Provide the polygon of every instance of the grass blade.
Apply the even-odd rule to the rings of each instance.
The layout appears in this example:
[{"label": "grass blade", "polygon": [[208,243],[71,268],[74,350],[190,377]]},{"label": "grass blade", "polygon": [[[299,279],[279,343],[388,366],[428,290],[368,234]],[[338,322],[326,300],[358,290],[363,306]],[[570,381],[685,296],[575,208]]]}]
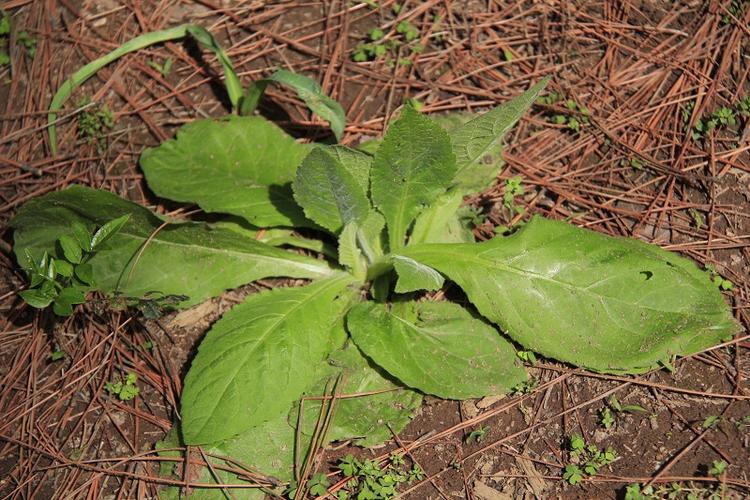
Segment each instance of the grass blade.
[{"label": "grass blade", "polygon": [[232,106],[236,108],[242,95],[242,89],[236,73],[226,53],[211,34],[202,27],[193,25],[181,25],[176,27],[144,34],[129,40],[113,51],[85,65],[68,78],[61,86],[53,97],[48,112],[48,131],[51,151],[54,156],[57,152],[56,121],[57,113],[76,88],[81,85],[105,66],[132,52],[160,43],[182,39],[190,35],[199,43],[214,52],[221,63],[225,74],[226,86]]}]

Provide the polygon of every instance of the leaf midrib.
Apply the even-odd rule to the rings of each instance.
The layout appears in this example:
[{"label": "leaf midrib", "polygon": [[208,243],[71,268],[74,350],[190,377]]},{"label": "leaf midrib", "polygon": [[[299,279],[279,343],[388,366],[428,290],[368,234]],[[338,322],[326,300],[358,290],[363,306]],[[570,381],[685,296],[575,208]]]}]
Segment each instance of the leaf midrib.
[{"label": "leaf midrib", "polygon": [[[234,380],[238,372],[246,367],[250,355],[254,353],[267,337],[283,322],[290,316],[304,305],[308,304],[311,300],[316,298],[330,288],[335,286],[348,277],[345,273],[340,276],[331,279],[329,283],[316,291],[319,293],[313,293],[309,290],[306,296],[285,312],[279,315],[278,319],[266,328],[260,336],[254,337],[254,342],[255,346],[250,349],[245,357],[245,361],[237,365],[231,376],[227,380]],[[226,383],[220,396],[215,399],[217,402],[209,412],[212,416],[215,412],[219,401],[223,400],[228,389],[231,383]],[[208,418],[197,433],[199,436],[213,419]],[[251,341],[249,339],[234,346],[236,348]],[[271,291],[266,297],[273,295]],[[292,364],[288,368],[293,369]],[[303,289],[306,287],[301,287],[298,289]]]},{"label": "leaf midrib", "polygon": [[[600,300],[605,299],[648,310],[660,313],[664,313],[675,314],[681,316],[714,316],[716,312],[708,313],[692,312],[694,311],[682,312],[660,309],[643,305],[636,305],[619,298],[596,293],[587,288],[582,287],[565,281],[553,279],[546,276],[502,263],[498,261],[492,261],[475,256],[462,253],[446,252],[442,252],[437,256],[441,257],[448,255],[453,257],[460,261],[472,262],[491,268],[496,266],[502,270],[525,277],[534,278],[560,285],[565,288],[581,291]],[[410,254],[418,254],[421,252],[412,250]],[[428,255],[429,252],[422,252]]]}]

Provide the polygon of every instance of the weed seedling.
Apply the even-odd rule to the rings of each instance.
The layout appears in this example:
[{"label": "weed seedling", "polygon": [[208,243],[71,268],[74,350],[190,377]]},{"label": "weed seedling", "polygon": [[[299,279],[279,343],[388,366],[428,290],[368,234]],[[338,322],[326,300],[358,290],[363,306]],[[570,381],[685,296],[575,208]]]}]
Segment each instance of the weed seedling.
[{"label": "weed seedling", "polygon": [[535,353],[532,351],[528,350],[526,351],[518,351],[517,354],[518,358],[525,362],[530,364],[532,366],[536,364],[537,360]]},{"label": "weed seedling", "polygon": [[397,489],[399,485],[424,479],[424,474],[416,463],[409,471],[404,471],[404,458],[402,454],[392,453],[389,462],[383,468],[374,460],[367,460],[361,461],[350,455],[343,457],[339,462],[338,467],[344,475],[352,478],[347,484],[346,489],[339,492],[338,498],[377,499],[387,500],[395,498],[398,494]]},{"label": "weed seedling", "polygon": [[78,136],[85,142],[89,144],[96,145],[99,150],[104,150],[107,143],[107,132],[113,128],[114,124],[114,118],[113,114],[107,105],[97,105],[91,106],[91,99],[87,97],[78,102],[77,107],[84,108],[78,116]]},{"label": "weed seedling", "polygon": [[105,384],[105,390],[122,401],[129,401],[139,395],[140,391],[136,384],[137,380],[137,375],[134,373],[127,373],[125,380],[116,380]]},{"label": "weed seedling", "polygon": [[58,361],[64,359],[66,355],[67,354],[63,351],[58,349],[58,350],[53,351],[50,356],[50,360],[54,362],[54,361]]},{"label": "weed seedling", "polygon": [[481,426],[472,431],[466,438],[466,444],[476,443],[480,443],[484,438],[489,428],[485,426],[481,425]]},{"label": "weed seedling", "polygon": [[510,212],[511,217],[517,214],[523,214],[523,207],[515,204],[515,198],[518,196],[523,196],[525,193],[525,189],[522,183],[522,176],[516,176],[505,180],[505,187],[503,195],[503,206]]},{"label": "weed seedling", "polygon": [[624,405],[620,403],[617,397],[613,394],[608,398],[606,406],[599,410],[600,423],[605,429],[609,429],[616,422],[615,415],[621,415],[627,413],[647,413],[647,410],[639,405]]},{"label": "weed seedling", "polygon": [[563,96],[555,91],[550,93],[537,99],[536,103],[552,106],[559,103],[568,111],[565,113],[556,113],[548,115],[548,120],[557,125],[563,125],[572,132],[579,132],[583,124],[589,123],[589,117],[590,113],[589,109],[581,105],[572,99],[567,99],[562,103]]},{"label": "weed seedling", "polygon": [[[10,45],[11,23],[10,15],[0,9],[0,67],[10,64]],[[16,43],[25,49],[26,55],[31,58],[35,57],[37,45],[36,39],[31,36],[27,31],[20,31],[15,34]]]},{"label": "weed seedling", "polygon": [[94,288],[93,272],[89,260],[103,247],[104,243],[117,233],[129,219],[130,215],[124,215],[105,224],[95,231],[76,220],[71,226],[72,235],[67,234],[59,237],[57,242],[63,257],[56,259],[45,252],[39,260],[35,260],[28,254],[27,259],[30,265],[25,271],[29,279],[29,288],[17,293],[28,305],[37,308],[45,308],[52,304],[54,313],[61,316],[68,316],[72,314],[74,305],[84,303],[86,294]]},{"label": "weed seedling", "polygon": [[592,444],[587,444],[582,436],[578,434],[574,434],[570,437],[568,447],[571,459],[571,463],[566,465],[563,473],[563,477],[569,484],[574,485],[578,484],[586,477],[590,477],[596,475],[602,467],[609,465],[617,459],[617,452],[612,448],[600,449],[596,446]]}]

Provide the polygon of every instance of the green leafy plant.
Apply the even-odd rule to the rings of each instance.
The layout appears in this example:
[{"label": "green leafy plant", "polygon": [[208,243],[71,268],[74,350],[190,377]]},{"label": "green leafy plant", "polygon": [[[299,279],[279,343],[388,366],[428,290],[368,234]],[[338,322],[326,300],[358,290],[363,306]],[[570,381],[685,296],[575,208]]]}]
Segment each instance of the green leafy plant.
[{"label": "green leafy plant", "polygon": [[416,55],[422,53],[425,47],[417,42],[420,32],[413,24],[406,20],[398,23],[391,31],[387,32],[380,28],[374,28],[368,31],[367,37],[368,41],[359,43],[352,51],[352,60],[356,62],[371,61],[385,57],[388,65],[392,65],[394,60],[400,66],[407,66],[412,64],[411,60],[405,56],[409,54]]},{"label": "green leafy plant", "polygon": [[116,235],[129,218],[127,213],[105,223],[94,231],[91,226],[78,221],[72,221],[69,232],[58,237],[55,243],[56,248],[54,252],[43,251],[40,257],[35,257],[27,250],[24,268],[29,280],[29,287],[17,294],[29,305],[36,308],[45,308],[52,304],[54,312],[62,317],[72,314],[74,305],[84,303],[87,293],[95,289],[96,285],[90,261],[109,239]]},{"label": "green leafy plant", "polygon": [[587,444],[582,436],[578,434],[573,434],[569,439],[568,447],[571,459],[571,463],[566,465],[563,472],[563,477],[570,485],[577,485],[586,477],[590,477],[596,475],[602,467],[609,465],[617,459],[617,452],[612,448],[600,449],[596,446],[592,444]]},{"label": "green leafy plant", "polygon": [[[301,144],[261,116],[237,116],[192,122],[179,129],[175,138],[143,152],[140,163],[150,190],[162,198],[194,204],[214,215],[214,223],[175,221],[104,191],[75,186],[28,201],[13,220],[16,259],[25,268],[65,256],[58,240],[75,237],[72,227],[96,228],[114,220],[126,220],[86,261],[97,290],[129,305],[157,297],[176,297],[174,307],[188,307],[230,289],[270,276],[311,280],[302,287],[281,287],[252,294],[215,323],[201,344],[185,379],[179,427],[159,446],[199,445],[213,457],[232,457],[284,482],[304,483],[314,452],[329,441],[348,440],[365,447],[381,443],[406,426],[425,393],[448,399],[472,398],[534,388],[508,336],[526,351],[605,373],[639,373],[660,367],[676,356],[694,353],[731,337],[738,329],[720,292],[693,262],[644,242],[607,236],[537,216],[511,234],[478,244],[465,225],[464,197],[493,185],[498,175],[504,136],[544,89],[545,80],[504,105],[481,115],[437,122],[407,106],[381,139],[358,150],[339,145]],[[308,105],[334,112],[316,85],[295,74],[277,72],[269,80],[252,83],[236,106],[249,112],[269,82],[291,83]],[[464,290],[467,302],[434,302],[423,292],[440,290],[447,280]],[[219,467],[201,472],[201,482],[247,483],[251,478]],[[598,450],[579,464],[586,474],[612,460],[608,451]],[[184,28],[138,42],[142,45],[188,32]],[[65,92],[100,64],[78,71]],[[204,47],[216,42],[193,29]],[[232,464],[221,458],[212,458],[212,464]],[[219,56],[226,70],[232,62]]]},{"label": "green leafy plant", "polygon": [[406,470],[403,456],[399,454],[392,454],[389,461],[382,464],[374,460],[360,460],[348,454],[339,461],[338,466],[343,475],[350,478],[343,490],[339,490],[337,498],[342,499],[354,498],[358,499],[389,500],[398,497],[398,487],[403,484],[421,481],[424,477],[424,473],[418,465],[414,464],[411,469]]},{"label": "green leafy plant", "polygon": [[611,428],[616,423],[615,415],[620,415],[628,413],[647,413],[648,411],[640,405],[630,404],[621,404],[618,398],[613,394],[607,399],[607,405],[599,410],[599,414],[600,424],[606,429]]},{"label": "green leafy plant", "polygon": [[107,143],[107,138],[106,133],[114,127],[114,117],[112,112],[106,104],[102,105],[92,105],[91,99],[87,97],[77,102],[77,107],[82,108],[82,110],[78,116],[78,134],[81,139],[90,144],[96,144],[100,150],[104,149]]},{"label": "green leafy plant", "polygon": [[127,373],[125,380],[116,380],[105,384],[104,387],[106,391],[115,396],[122,401],[127,401],[131,400],[141,393],[136,384],[137,380],[137,375],[134,373]]},{"label": "green leafy plant", "polygon": [[467,444],[476,443],[480,443],[484,438],[489,428],[485,426],[481,425],[469,433],[465,440]]},{"label": "green leafy plant", "polygon": [[562,108],[565,112],[550,114],[548,118],[550,122],[559,125],[563,125],[571,131],[580,133],[581,125],[589,123],[590,110],[571,99],[565,99],[563,102],[563,96],[556,92],[551,92],[546,95],[538,98],[537,102],[548,106],[557,106],[558,109]]}]

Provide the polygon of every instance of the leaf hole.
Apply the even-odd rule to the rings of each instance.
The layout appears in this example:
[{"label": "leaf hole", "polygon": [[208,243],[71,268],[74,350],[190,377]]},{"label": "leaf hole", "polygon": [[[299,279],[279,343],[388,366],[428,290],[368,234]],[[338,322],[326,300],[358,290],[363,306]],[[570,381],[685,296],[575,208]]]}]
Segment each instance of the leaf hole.
[{"label": "leaf hole", "polygon": [[653,276],[653,272],[649,271],[645,270],[647,271],[642,271],[638,274],[644,275],[646,281],[650,280]]}]

